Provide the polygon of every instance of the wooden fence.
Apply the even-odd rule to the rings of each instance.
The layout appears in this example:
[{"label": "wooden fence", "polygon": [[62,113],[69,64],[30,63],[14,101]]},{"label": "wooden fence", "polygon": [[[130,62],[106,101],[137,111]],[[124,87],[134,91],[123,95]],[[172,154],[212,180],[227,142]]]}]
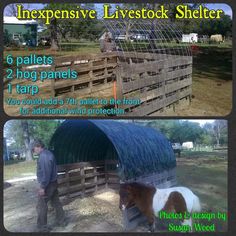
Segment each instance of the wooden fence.
[{"label": "wooden fence", "polygon": [[62,57],[55,60],[54,67],[54,71],[75,70],[78,74],[77,79],[72,80],[56,79],[51,81],[51,93],[52,97],[77,97],[81,98],[88,97],[101,97],[105,98],[112,97],[123,100],[124,99],[140,101],[140,103],[126,104],[119,105],[118,107],[124,109],[125,115],[142,116],[150,115],[154,113],[162,110],[166,107],[174,105],[183,99],[187,99],[191,100],[192,70],[192,56],[187,56],[131,52],[112,52],[106,53],[82,55],[78,56]]},{"label": "wooden fence", "polygon": [[114,70],[117,65],[117,57],[116,53],[101,53],[99,54],[91,54],[76,56],[70,56],[62,57],[55,59],[54,66],[54,71],[67,71],[68,69],[73,70],[77,72],[77,78],[73,80],[73,79],[66,80],[64,79],[58,79],[52,80],[51,87],[52,97],[58,97],[78,95],[80,97],[92,97],[94,96],[99,97],[99,93],[108,90],[108,96],[112,91],[112,86],[115,79]]},{"label": "wooden fence", "polygon": [[[117,170],[117,161],[113,160],[104,160],[106,161],[83,162],[71,164],[61,165],[58,166],[58,172],[59,196],[64,197],[69,200],[75,197],[87,197],[85,196],[96,194],[99,190],[103,190],[109,187],[118,190],[120,183],[120,179]],[[151,174],[147,176],[142,176],[138,178],[128,180],[127,182],[131,182],[135,181],[153,185],[161,188],[165,188],[170,187],[176,184],[176,176],[175,169],[174,169],[160,173]],[[147,220],[145,216],[141,214],[137,207],[134,206],[124,211],[123,212],[123,226],[125,230],[131,230],[137,227],[141,223]]]},{"label": "wooden fence", "polygon": [[109,160],[104,161],[84,162],[62,165],[58,165],[58,176],[59,192],[59,196],[63,196],[68,199],[79,196],[82,197],[95,193],[99,190],[101,190],[107,187],[114,188],[119,188],[119,179],[117,171],[115,170],[116,168],[117,161]]},{"label": "wooden fence", "polygon": [[119,58],[118,62],[120,65],[117,77],[119,87],[121,92],[119,94],[121,98],[125,98],[130,100],[135,99],[135,100],[140,99],[140,105],[132,104],[123,106],[127,115],[142,116],[149,115],[168,106],[172,105],[180,101],[181,99],[186,98],[190,99],[192,91],[191,89],[192,79],[192,56],[184,56],[165,54],[137,53],[137,52],[118,53]]}]

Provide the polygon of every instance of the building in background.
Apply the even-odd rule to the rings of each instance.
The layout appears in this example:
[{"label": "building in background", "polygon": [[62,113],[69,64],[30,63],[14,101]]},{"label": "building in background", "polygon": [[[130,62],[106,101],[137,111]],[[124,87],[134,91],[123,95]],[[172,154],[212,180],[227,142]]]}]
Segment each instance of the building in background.
[{"label": "building in background", "polygon": [[192,33],[188,34],[182,34],[182,42],[187,43],[197,43],[198,41],[198,34],[196,33]]},{"label": "building in background", "polygon": [[30,46],[34,47],[37,46],[37,32],[38,22],[34,20],[19,20],[15,17],[8,17],[4,16],[4,24],[3,28],[4,36],[4,46],[9,46],[13,45],[18,46]]}]

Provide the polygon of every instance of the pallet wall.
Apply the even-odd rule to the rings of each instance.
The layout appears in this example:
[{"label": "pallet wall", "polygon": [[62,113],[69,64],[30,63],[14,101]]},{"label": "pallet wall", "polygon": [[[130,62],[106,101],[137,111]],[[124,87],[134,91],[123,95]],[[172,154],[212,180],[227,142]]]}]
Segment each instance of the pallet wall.
[{"label": "pallet wall", "polygon": [[186,56],[166,54],[159,54],[132,52],[113,52],[109,53],[91,54],[86,55],[66,57],[62,57],[55,60],[54,71],[75,70],[78,74],[78,78],[74,80],[69,80],[59,79],[51,80],[51,97],[75,97],[80,98],[93,97],[97,97],[109,98],[114,97],[123,100],[124,98],[128,100],[139,100],[141,104],[123,104],[118,107],[125,110],[125,115],[130,116],[143,116],[150,115],[172,105],[174,105],[184,98],[191,101],[192,87],[192,56]]},{"label": "pallet wall", "polygon": [[136,104],[126,105],[122,106],[126,110],[126,115],[142,116],[149,115],[157,111],[173,104],[184,98],[191,98],[192,88],[191,90],[192,80],[192,56],[185,56],[175,55],[129,52],[127,53],[120,53],[118,56],[118,62],[120,65],[119,70],[117,74],[118,78],[117,78],[121,93],[119,93],[121,99],[125,98],[130,100],[135,99],[140,99],[141,104],[137,105]]},{"label": "pallet wall", "polygon": [[118,173],[114,170],[116,166],[117,162],[112,160],[105,160],[107,161],[84,162],[62,165],[58,165],[58,176],[59,192],[59,196],[62,196],[68,199],[76,197],[84,197],[95,193],[99,190],[109,187],[118,189],[119,185],[119,180]]},{"label": "pallet wall", "polygon": [[72,72],[74,69],[77,73],[77,79],[72,80],[72,79],[67,80],[63,79],[58,79],[52,80],[51,87],[52,97],[58,97],[71,96],[78,95],[78,97],[98,97],[101,92],[104,96],[104,91],[108,90],[107,95],[111,97],[110,91],[112,94],[112,86],[115,79],[114,70],[117,65],[117,58],[116,53],[102,53],[98,54],[92,54],[82,55],[78,56],[62,57],[55,59],[54,68],[53,70],[58,71],[67,71],[69,68]]}]

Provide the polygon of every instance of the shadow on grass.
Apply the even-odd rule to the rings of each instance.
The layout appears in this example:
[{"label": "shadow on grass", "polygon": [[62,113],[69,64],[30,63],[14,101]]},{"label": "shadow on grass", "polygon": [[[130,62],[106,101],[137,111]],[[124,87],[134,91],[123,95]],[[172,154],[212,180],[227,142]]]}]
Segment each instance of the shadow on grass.
[{"label": "shadow on grass", "polygon": [[227,151],[225,150],[221,150],[223,151],[182,151],[181,153],[181,157],[189,159],[194,158],[221,158],[226,159],[227,157]]},{"label": "shadow on grass", "polygon": [[18,160],[9,160],[4,162],[5,167],[7,165],[11,165],[21,163],[25,161],[25,159],[22,159]]},{"label": "shadow on grass", "polygon": [[232,80],[232,50],[231,48],[227,49],[225,48],[211,47],[204,48],[206,47],[201,47],[200,49],[200,53],[193,55],[193,79],[196,79],[200,77],[206,77],[210,79]]},{"label": "shadow on grass", "polygon": [[99,44],[95,43],[91,44],[93,43],[88,44],[90,43],[86,44],[86,43],[71,44],[67,44],[65,43],[60,45],[60,50],[65,51],[75,51],[86,48],[89,49],[97,49],[101,48],[99,46]]}]

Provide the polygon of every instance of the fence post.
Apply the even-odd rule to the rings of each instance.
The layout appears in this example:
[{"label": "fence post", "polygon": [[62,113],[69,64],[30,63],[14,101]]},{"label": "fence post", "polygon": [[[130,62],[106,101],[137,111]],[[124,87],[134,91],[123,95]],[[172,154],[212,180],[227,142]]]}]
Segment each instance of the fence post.
[{"label": "fence post", "polygon": [[88,65],[89,67],[89,77],[90,81],[89,79],[89,85],[90,93],[92,93],[93,83],[93,63],[92,59],[89,59]]},{"label": "fence post", "polygon": [[82,194],[81,194],[83,198],[85,195],[85,174],[84,167],[81,167],[80,170],[81,180],[82,190]]},{"label": "fence post", "polygon": [[96,193],[98,188],[97,183],[97,171],[95,166],[94,168],[93,171],[94,169],[93,173],[95,174],[94,179],[95,187],[95,191]]},{"label": "fence post", "polygon": [[117,81],[116,85],[117,95],[117,99],[123,100],[123,96],[122,83],[121,70],[120,61],[119,63],[119,59],[117,56],[117,63],[118,65],[115,70],[116,80]]},{"label": "fence post", "polygon": [[70,183],[69,170],[67,169],[65,171],[66,183],[66,187],[67,191],[66,194],[66,198],[69,202],[70,198]]},{"label": "fence post", "polygon": [[105,164],[104,168],[105,172],[105,187],[107,190],[108,186],[108,175],[107,170],[108,172],[107,167],[107,162],[105,159]]},{"label": "fence post", "polygon": [[[53,79],[51,79],[51,97],[54,98],[56,94],[55,89],[55,78]],[[56,71],[56,64],[54,64],[53,69],[53,71]]]},{"label": "fence post", "polygon": [[[73,58],[71,62],[70,68],[71,67],[73,70],[74,66],[75,58]],[[71,92],[74,92],[75,91],[74,87],[75,89],[75,85],[72,85],[71,90]]]},{"label": "fence post", "polygon": [[106,85],[107,81],[108,74],[107,65],[107,59],[109,58],[105,57],[104,60],[104,69],[105,81],[104,81]]}]

